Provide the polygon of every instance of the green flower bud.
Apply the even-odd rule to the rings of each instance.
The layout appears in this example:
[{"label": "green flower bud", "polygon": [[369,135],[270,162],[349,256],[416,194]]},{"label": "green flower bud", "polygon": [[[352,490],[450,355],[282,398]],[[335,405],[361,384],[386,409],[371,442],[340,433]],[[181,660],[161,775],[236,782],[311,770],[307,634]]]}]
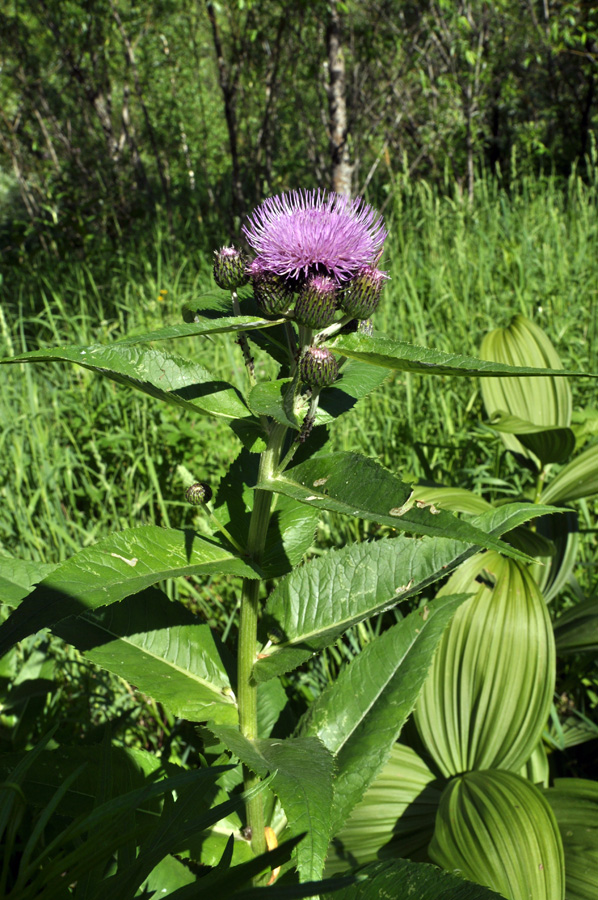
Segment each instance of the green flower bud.
[{"label": "green flower bud", "polygon": [[247,267],[247,259],[243,253],[234,247],[224,247],[215,252],[215,260],[213,270],[214,278],[218,286],[224,289],[233,290],[246,284],[248,280]]},{"label": "green flower bud", "polygon": [[195,483],[186,489],[185,496],[188,502],[193,505],[200,505],[209,502],[212,497],[212,490],[208,484],[204,483]]},{"label": "green flower bud", "polygon": [[248,271],[251,278],[255,298],[261,312],[267,315],[274,315],[286,311],[293,301],[293,291],[290,283],[284,276],[273,273],[265,269],[256,259],[249,267]]},{"label": "green flower bud", "polygon": [[332,353],[327,348],[309,347],[302,356],[299,362],[299,374],[302,381],[310,387],[315,388],[322,388],[330,385],[337,379],[339,371],[338,362]]},{"label": "green flower bud", "polygon": [[298,323],[309,328],[320,329],[330,325],[334,319],[337,311],[337,286],[333,279],[328,276],[316,275],[309,278],[300,292],[295,305],[294,316]]},{"label": "green flower bud", "polygon": [[347,282],[342,292],[340,300],[342,308],[347,314],[359,319],[366,319],[374,312],[378,305],[383,284],[387,277],[385,273],[371,266],[363,266],[351,280]]}]

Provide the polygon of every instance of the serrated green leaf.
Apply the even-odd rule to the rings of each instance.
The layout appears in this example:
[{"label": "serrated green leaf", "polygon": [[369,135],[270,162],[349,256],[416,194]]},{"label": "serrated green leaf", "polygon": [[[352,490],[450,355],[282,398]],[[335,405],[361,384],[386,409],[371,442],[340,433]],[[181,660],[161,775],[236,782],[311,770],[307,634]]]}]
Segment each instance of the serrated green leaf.
[{"label": "serrated green leaf", "polygon": [[233,386],[217,378],[205,368],[192,360],[153,348],[141,348],[120,342],[109,345],[92,345],[38,350],[1,360],[0,363],[69,362],[105,376],[114,381],[191,412],[232,419],[251,415],[240,394]]},{"label": "serrated green leaf", "polygon": [[432,866],[407,860],[378,861],[359,869],[356,875],[360,879],[357,884],[323,896],[322,900],[497,900],[499,895],[490,890]]},{"label": "serrated green leaf", "polygon": [[457,871],[465,877],[491,888],[510,900],[565,900],[565,863],[562,843],[554,815],[539,789],[518,775],[497,769],[467,773],[452,780],[444,792],[438,813],[435,831],[429,850],[431,859],[449,871]]},{"label": "serrated green leaf", "polygon": [[548,718],[555,681],[555,652],[552,626],[544,600],[526,568],[489,551],[467,561],[449,580],[438,596],[446,593],[471,592],[475,595],[458,611],[442,640],[416,709],[415,720],[426,749],[446,777],[470,770],[497,767],[517,771],[526,761],[539,740]]},{"label": "serrated green leaf", "polygon": [[83,653],[91,662],[118,675],[155,700],[161,703],[176,716],[193,721],[204,721],[208,719],[233,724],[238,721],[237,706],[229,677],[232,661],[225,667],[223,660],[227,654],[209,628],[179,604],[171,602],[161,591],[150,588],[109,607],[75,618],[63,620],[54,627],[54,632]]},{"label": "serrated green leaf", "polygon": [[584,498],[591,497],[598,493],[598,443],[585,451],[563,467],[555,477],[545,488],[543,492],[543,502],[565,504]]},{"label": "serrated green leaf", "polygon": [[490,378],[504,376],[543,376],[552,375],[560,377],[569,375],[580,376],[589,376],[586,372],[569,372],[558,368],[546,369],[533,366],[506,365],[501,363],[430,349],[384,337],[372,337],[356,334],[338,337],[327,343],[329,349],[353,359],[359,359],[376,366],[421,374],[439,374],[461,376]]},{"label": "serrated green leaf", "polygon": [[414,750],[401,744],[394,744],[388,759],[331,843],[324,874],[331,875],[343,871],[349,866],[363,865],[376,859],[407,858],[428,862],[427,847],[433,835],[436,816],[444,784]]},{"label": "serrated green leaf", "polygon": [[56,568],[56,564],[44,564],[37,561],[25,560],[10,557],[0,556],[0,601],[13,609],[31,592],[34,586],[47,576]]},{"label": "serrated green leaf", "polygon": [[120,339],[116,344],[121,345],[128,345],[148,342],[222,333],[232,333],[272,327],[285,321],[284,319],[270,320],[259,316],[246,315],[237,317],[231,316],[225,316],[218,318],[206,318],[200,322],[190,323],[168,326],[143,334],[128,336]]},{"label": "serrated green leaf", "polygon": [[[264,650],[254,667],[254,676],[259,683],[290,670],[305,662],[315,652],[330,644],[348,628],[419,592],[425,587],[447,574],[476,551],[475,545],[465,549],[462,542],[445,538],[423,538],[417,541],[402,535],[369,543],[355,544],[311,560],[282,580],[269,597],[260,627],[260,636],[263,642],[272,641]],[[480,529],[495,536],[514,527],[539,510],[529,504],[510,504],[496,510],[492,508],[473,522]]]},{"label": "serrated green leaf", "polygon": [[[287,393],[292,381],[291,377],[267,382],[260,382],[253,387],[248,398],[248,403],[251,410],[255,415],[269,416],[279,423],[298,430],[301,424],[301,420],[299,415],[288,409]],[[306,400],[303,405],[306,412],[309,405]]]},{"label": "serrated green leaf", "polygon": [[273,772],[272,789],[279,798],[287,817],[289,834],[294,836],[306,832],[306,837],[297,848],[297,865],[302,881],[321,877],[330,834],[330,818],[332,802],[333,762],[331,754],[316,737],[291,738],[284,740],[262,740],[250,741],[243,737],[236,728],[210,724],[210,729],[244,764],[261,777]]},{"label": "serrated green leaf", "polygon": [[528,559],[525,555],[501,541],[483,533],[468,521],[458,519],[450,513],[414,500],[412,488],[373,460],[355,453],[339,452],[316,457],[258,484],[257,488],[283,494],[315,508],[340,512],[353,517],[371,520],[406,532],[452,538],[483,547],[493,548],[517,559]]},{"label": "serrated green leaf", "polygon": [[554,786],[543,793],[555,815],[563,844],[565,854],[566,900],[594,900],[598,895],[598,783],[585,779],[561,778],[555,780]]},{"label": "serrated green leaf", "polygon": [[386,761],[405,721],[413,709],[444,629],[466,596],[448,597],[441,602],[414,612],[372,641],[360,653],[341,673],[335,682],[324,690],[309,709],[302,725],[302,733],[317,736],[334,756],[337,768],[332,824],[332,835],[337,833]]},{"label": "serrated green leaf", "polygon": [[259,573],[216,541],[203,538],[191,531],[169,529],[148,525],[116,533],[81,551],[60,565],[35,588],[0,627],[0,654],[6,652],[14,643],[44,627],[49,627],[64,618],[116,602],[164,579],[184,575],[201,575],[219,573],[233,574],[251,578],[259,578]]}]

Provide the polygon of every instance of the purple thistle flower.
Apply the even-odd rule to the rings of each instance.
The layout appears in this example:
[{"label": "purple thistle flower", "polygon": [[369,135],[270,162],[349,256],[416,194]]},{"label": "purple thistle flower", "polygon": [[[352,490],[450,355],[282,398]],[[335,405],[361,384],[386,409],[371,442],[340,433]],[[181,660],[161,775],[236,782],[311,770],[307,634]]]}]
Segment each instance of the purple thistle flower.
[{"label": "purple thistle flower", "polygon": [[257,259],[264,268],[279,275],[294,279],[304,278],[309,274],[328,274],[340,283],[350,278],[362,267],[375,264],[379,259],[387,233],[381,216],[360,199],[352,201],[344,196],[319,190],[309,191],[301,190],[279,195],[268,199],[253,211],[243,229],[247,241],[257,254]]}]

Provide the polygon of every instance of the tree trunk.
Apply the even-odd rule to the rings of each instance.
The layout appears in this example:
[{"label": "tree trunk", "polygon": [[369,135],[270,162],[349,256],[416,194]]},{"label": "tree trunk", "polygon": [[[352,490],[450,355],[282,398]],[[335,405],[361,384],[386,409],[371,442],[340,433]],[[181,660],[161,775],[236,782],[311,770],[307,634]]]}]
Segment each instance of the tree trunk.
[{"label": "tree trunk", "polygon": [[348,142],[345,63],[341,40],[340,19],[337,6],[338,0],[330,0],[328,25],[326,35],[328,63],[328,89],[330,148],[332,161],[331,181],[333,191],[348,197],[352,195],[352,177],[353,167],[350,162]]}]

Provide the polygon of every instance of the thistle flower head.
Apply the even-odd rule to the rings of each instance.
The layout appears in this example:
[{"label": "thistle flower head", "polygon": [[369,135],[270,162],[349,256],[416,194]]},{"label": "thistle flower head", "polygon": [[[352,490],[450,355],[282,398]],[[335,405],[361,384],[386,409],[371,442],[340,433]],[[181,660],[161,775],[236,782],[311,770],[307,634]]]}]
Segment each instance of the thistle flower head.
[{"label": "thistle flower head", "polygon": [[233,290],[247,283],[248,277],[246,272],[247,260],[244,254],[234,247],[223,247],[215,253],[215,258],[213,270],[215,280],[218,286],[225,289]]},{"label": "thistle flower head", "polygon": [[308,347],[299,361],[299,374],[302,381],[310,387],[319,389],[331,385],[337,379],[339,372],[338,362],[334,356],[327,348],[319,347]]},{"label": "thistle flower head", "polygon": [[364,319],[370,316],[377,308],[384,283],[388,276],[383,272],[372,266],[367,265],[360,268],[355,275],[344,287],[341,299],[341,304],[346,313],[359,319]]},{"label": "thistle flower head", "polygon": [[265,269],[258,259],[254,259],[247,270],[251,279],[255,297],[261,312],[268,315],[275,315],[287,309],[294,299],[293,292],[283,277]]},{"label": "thistle flower head", "polygon": [[363,266],[375,264],[381,253],[387,233],[381,217],[360,199],[352,201],[341,195],[318,191],[294,191],[270,198],[254,210],[243,229],[246,239],[257,255],[257,259],[265,269],[289,279],[300,279],[312,274],[330,275],[338,283],[349,279]]},{"label": "thistle flower head", "polygon": [[188,487],[185,493],[185,496],[188,502],[193,505],[201,505],[210,501],[212,497],[212,491],[210,486],[205,483],[195,483]]},{"label": "thistle flower head", "polygon": [[307,280],[300,292],[295,305],[294,314],[296,320],[301,324],[310,328],[323,328],[332,323],[335,317],[337,306],[336,296],[337,288],[335,281],[329,276],[323,275],[314,275]]}]

